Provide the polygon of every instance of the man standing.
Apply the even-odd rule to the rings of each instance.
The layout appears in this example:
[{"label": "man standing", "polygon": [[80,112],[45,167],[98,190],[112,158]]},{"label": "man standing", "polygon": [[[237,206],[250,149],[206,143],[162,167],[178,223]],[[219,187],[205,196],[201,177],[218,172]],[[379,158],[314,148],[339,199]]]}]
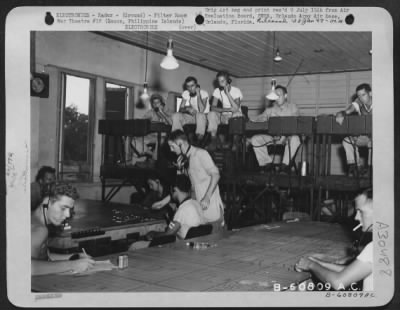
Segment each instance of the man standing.
[{"label": "man standing", "polygon": [[70,210],[74,207],[74,203],[78,196],[76,189],[67,184],[56,184],[51,194],[46,195],[39,206],[31,214],[31,261],[32,275],[40,275],[67,272],[79,273],[84,271],[91,267],[95,262],[85,254],[65,255],[53,254],[49,253],[47,246],[48,236],[48,225],[60,226],[64,220],[70,216]]},{"label": "man standing", "polygon": [[197,141],[200,142],[203,138],[206,130],[207,118],[207,114],[210,108],[208,98],[208,93],[204,90],[201,89],[195,77],[190,76],[185,79],[184,86],[185,84],[185,90],[182,94],[182,101],[178,112],[172,115],[172,127],[171,131],[179,130],[183,130],[183,125],[188,124],[196,124],[196,129]]},{"label": "man standing", "polygon": [[[213,151],[217,148],[217,132],[219,124],[228,124],[229,119],[233,117],[242,116],[241,107],[241,101],[243,96],[239,88],[232,86],[231,83],[232,81],[227,72],[222,71],[218,72],[216,77],[219,87],[214,90],[213,95],[213,100],[211,106],[211,110],[208,114],[208,131],[211,135],[211,141],[208,150]],[[218,107],[218,101],[222,102],[222,108]]]},{"label": "man standing", "polygon": [[[372,142],[369,136],[354,136],[352,137],[346,137],[342,143],[345,151],[347,162],[347,174],[350,176],[356,176],[357,172],[364,172],[360,164],[360,158],[359,154],[358,147],[368,147],[368,168],[365,172],[367,173],[370,172],[372,161],[372,156],[371,152],[372,148]],[[372,93],[371,86],[365,83],[357,86],[356,91],[357,98],[345,111],[341,111],[336,114],[336,121],[340,124],[342,124],[345,115],[356,113],[359,115],[372,115]]]},{"label": "man standing", "polygon": [[183,131],[178,130],[171,133],[168,140],[171,151],[178,155],[177,165],[178,169],[185,170],[191,181],[196,200],[200,202],[206,222],[213,224],[213,231],[219,230],[223,224],[223,204],[220,195],[218,184],[220,176],[219,171],[208,152],[206,150],[192,146],[188,143],[186,135]]},{"label": "man standing", "polygon": [[[289,137],[281,136],[277,136],[273,137],[269,135],[259,134],[261,135],[256,135],[251,138],[251,142],[259,165],[265,172],[271,170],[273,166],[272,159],[269,154],[267,146],[272,143],[281,144],[285,144],[284,154],[281,167],[281,171],[285,172],[289,172],[290,166],[289,167],[290,160],[292,160],[300,144],[299,136],[295,135]],[[284,86],[278,85],[275,89],[276,93],[279,97],[270,108],[266,108],[264,112],[251,121],[261,122],[268,121],[271,117],[294,116],[298,116],[299,112],[296,105],[287,101],[287,90]],[[289,146],[290,148],[290,153],[291,157],[289,159]]]},{"label": "man standing", "polygon": [[201,207],[198,201],[191,199],[190,192],[191,194],[191,186],[190,179],[185,175],[177,175],[175,182],[172,187],[172,200],[177,202],[179,206],[173,218],[165,232],[150,232],[146,235],[146,239],[150,240],[157,237],[168,235],[177,235],[181,239],[185,239],[186,235],[190,228],[204,224],[204,222]]},{"label": "man standing", "polygon": [[31,211],[37,208],[42,201],[45,195],[49,193],[54,185],[56,180],[55,169],[51,167],[47,166],[42,166],[39,170],[36,176],[35,182],[31,182]]}]

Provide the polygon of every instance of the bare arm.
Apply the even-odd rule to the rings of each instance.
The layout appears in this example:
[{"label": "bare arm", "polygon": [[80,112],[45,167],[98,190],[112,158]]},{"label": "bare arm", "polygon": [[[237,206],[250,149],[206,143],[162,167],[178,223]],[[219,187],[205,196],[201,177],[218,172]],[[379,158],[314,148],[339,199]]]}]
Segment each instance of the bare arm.
[{"label": "bare arm", "polygon": [[218,98],[214,97],[213,98],[210,109],[212,110],[210,111],[220,112],[218,113],[226,112],[230,112],[233,110],[230,108],[221,108],[217,107],[218,102]]},{"label": "bare arm", "polygon": [[169,125],[172,125],[172,121],[170,117],[169,117],[161,108],[157,114]]},{"label": "bare arm", "polygon": [[306,271],[311,271],[319,279],[324,282],[331,284],[332,288],[336,290],[347,287],[369,276],[372,272],[372,264],[367,262],[363,262],[357,259],[352,263],[342,269],[338,268],[334,271],[332,270],[337,268],[330,265],[331,270],[323,266],[319,263],[311,260],[307,258],[302,258],[297,265],[298,269]]},{"label": "bare arm", "polygon": [[200,93],[197,95],[197,99],[198,111],[202,113],[203,113],[206,107],[206,104],[208,100],[208,98],[201,98]]},{"label": "bare arm", "polygon": [[59,273],[68,272],[74,272],[76,273],[84,271],[93,266],[94,262],[91,258],[83,258],[77,260],[71,261],[67,260],[63,261],[48,261],[33,259],[31,261],[31,265],[32,275],[42,275]]},{"label": "bare arm", "polygon": [[233,98],[229,91],[228,90],[227,86],[225,89],[225,92],[228,98],[232,108],[232,112],[235,112],[240,111],[240,98],[233,99]]},{"label": "bare arm", "polygon": [[148,233],[147,232],[146,238],[147,240],[151,240],[158,237],[170,235],[176,235],[179,230],[181,226],[181,224],[180,223],[176,221],[172,221],[167,228],[168,229],[164,232],[160,232],[152,231]]}]

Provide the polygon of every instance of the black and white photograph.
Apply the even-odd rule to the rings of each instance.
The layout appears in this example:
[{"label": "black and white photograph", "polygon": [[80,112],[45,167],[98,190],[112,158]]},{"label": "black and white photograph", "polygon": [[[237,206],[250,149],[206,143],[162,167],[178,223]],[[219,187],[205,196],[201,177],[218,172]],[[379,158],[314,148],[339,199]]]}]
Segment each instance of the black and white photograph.
[{"label": "black and white photograph", "polygon": [[[10,60],[15,49],[23,49],[22,55],[8,64],[7,113],[6,177],[8,190],[7,207],[7,237],[25,244],[18,249],[7,248],[20,254],[16,262],[7,254],[8,284],[14,304],[58,307],[69,303],[73,306],[181,306],[204,301],[204,306],[257,306],[278,305],[373,306],[386,304],[394,293],[393,242],[393,120],[386,117],[393,108],[392,43],[383,12],[376,8],[376,22],[366,26],[366,11],[361,8],[280,8],[255,7],[229,8],[127,8],[37,9],[31,15],[19,40],[6,38]],[[22,284],[11,278],[16,270],[23,270],[26,283]],[[25,229],[15,234],[14,224],[19,215]],[[20,18],[27,13],[21,10],[14,13]],[[41,26],[36,25],[35,16],[40,16]],[[374,198],[386,204],[373,204]],[[19,203],[11,209],[10,202]],[[20,134],[26,138],[15,139]]]}]

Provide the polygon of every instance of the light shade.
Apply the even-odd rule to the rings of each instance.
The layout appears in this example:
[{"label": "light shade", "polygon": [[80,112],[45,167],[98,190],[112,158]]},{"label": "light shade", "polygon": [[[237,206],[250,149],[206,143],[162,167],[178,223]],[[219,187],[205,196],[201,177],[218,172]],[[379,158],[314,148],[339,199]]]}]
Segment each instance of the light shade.
[{"label": "light shade", "polygon": [[149,99],[148,89],[147,86],[147,81],[146,83],[145,81],[144,86],[143,92],[140,97],[141,99],[141,100],[145,101]]},{"label": "light shade", "polygon": [[282,56],[281,58],[280,53],[279,48],[278,48],[275,55],[274,60],[275,62],[279,62],[282,60]]},{"label": "light shade", "polygon": [[173,70],[179,67],[179,64],[177,60],[173,55],[173,46],[172,39],[169,39],[168,42],[167,51],[167,55],[165,56],[160,64],[160,66],[164,69],[169,70]]},{"label": "light shade", "polygon": [[279,97],[276,92],[275,89],[276,85],[276,81],[277,80],[273,79],[271,81],[271,91],[267,94],[266,98],[269,100],[274,101],[278,99],[279,99]]}]

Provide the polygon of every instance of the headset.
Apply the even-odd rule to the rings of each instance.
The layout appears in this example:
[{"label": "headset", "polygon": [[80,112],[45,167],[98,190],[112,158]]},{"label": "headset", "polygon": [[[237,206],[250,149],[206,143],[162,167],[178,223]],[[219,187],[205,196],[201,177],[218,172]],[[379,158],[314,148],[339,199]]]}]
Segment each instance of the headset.
[{"label": "headset", "polygon": [[[192,97],[192,98],[197,96],[197,93],[193,94],[190,92],[189,91],[189,96]],[[196,88],[199,88],[200,90],[200,84],[196,84]]]},{"label": "headset", "polygon": [[[216,77],[218,81],[218,77],[223,76],[224,76],[228,84],[231,84],[232,83],[232,79],[230,77],[229,73],[226,71],[221,71],[219,72],[218,72],[216,76]],[[219,86],[219,88],[221,91],[224,90],[224,87]]]},{"label": "headset", "polygon": [[190,143],[189,146],[185,154],[183,154],[181,147],[181,145],[179,145],[180,149],[181,149],[181,153],[178,158],[178,159],[181,158],[179,167],[177,164],[179,170],[183,170],[187,175],[187,173],[189,166],[189,164],[190,156],[187,155],[191,148],[191,147]]}]

